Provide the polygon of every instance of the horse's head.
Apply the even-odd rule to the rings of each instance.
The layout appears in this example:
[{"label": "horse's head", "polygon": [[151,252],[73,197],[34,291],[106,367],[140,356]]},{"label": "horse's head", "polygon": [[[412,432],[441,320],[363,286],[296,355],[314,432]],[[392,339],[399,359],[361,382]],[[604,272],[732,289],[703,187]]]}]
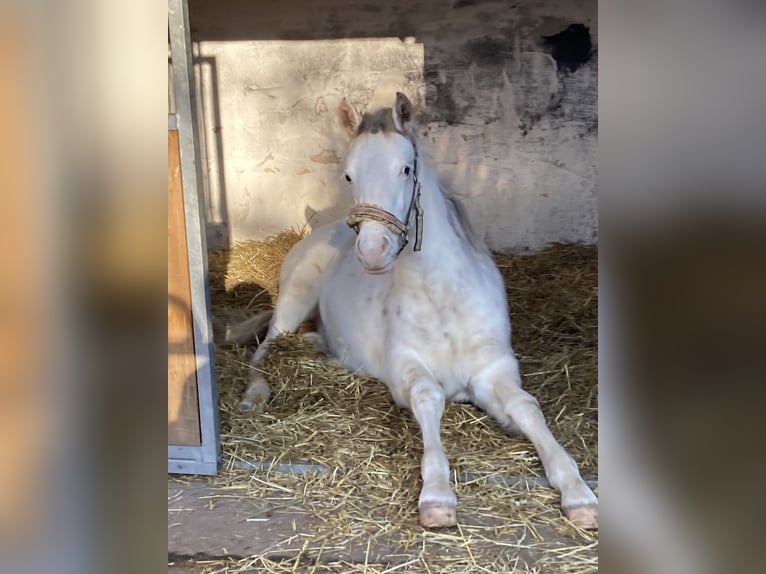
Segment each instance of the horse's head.
[{"label": "horse's head", "polygon": [[[397,256],[407,243],[409,230],[416,222],[415,212],[420,214],[419,197],[420,190],[417,178],[417,153],[412,103],[404,94],[397,92],[395,106],[362,115],[344,99],[339,108],[340,122],[352,138],[346,160],[343,178],[345,184],[353,187],[354,204],[347,218],[348,224],[357,232],[356,253],[366,272],[373,274],[384,273],[389,270]],[[419,249],[419,233],[414,248]]]}]

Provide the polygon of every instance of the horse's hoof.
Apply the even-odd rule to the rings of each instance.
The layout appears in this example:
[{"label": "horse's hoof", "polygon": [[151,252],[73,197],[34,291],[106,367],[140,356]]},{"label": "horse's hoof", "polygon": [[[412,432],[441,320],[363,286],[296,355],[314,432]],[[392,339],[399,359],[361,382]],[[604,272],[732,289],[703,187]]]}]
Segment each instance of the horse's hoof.
[{"label": "horse's hoof", "polygon": [[252,411],[252,410],[254,406],[252,402],[250,401],[240,401],[237,406],[237,410],[241,413],[246,413]]},{"label": "horse's hoof", "polygon": [[267,403],[270,397],[270,389],[267,382],[262,377],[254,377],[248,385],[237,407],[238,411],[242,413],[250,413],[248,412],[260,413],[264,412]]},{"label": "horse's hoof", "polygon": [[241,401],[237,406],[237,410],[241,413],[264,413],[264,403],[254,403],[250,401]]},{"label": "horse's hoof", "polygon": [[564,515],[576,526],[579,528],[589,530],[598,530],[598,506],[594,504],[595,505],[587,505],[563,508]]},{"label": "horse's hoof", "polygon": [[419,507],[419,524],[425,528],[439,528],[455,526],[457,524],[455,507],[442,504],[426,504]]}]

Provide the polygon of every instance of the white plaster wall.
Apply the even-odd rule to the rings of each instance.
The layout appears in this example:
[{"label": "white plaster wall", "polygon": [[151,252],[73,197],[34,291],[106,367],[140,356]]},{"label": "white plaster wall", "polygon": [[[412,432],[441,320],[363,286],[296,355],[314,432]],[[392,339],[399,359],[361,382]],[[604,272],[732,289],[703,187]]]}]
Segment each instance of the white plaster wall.
[{"label": "white plaster wall", "polygon": [[[345,186],[339,185],[347,139],[337,124],[336,109],[343,96],[362,109],[391,104],[396,90],[407,92],[422,116],[419,128],[423,150],[445,180],[463,200],[472,222],[495,250],[537,249],[554,241],[595,243],[597,236],[596,200],[597,80],[595,2],[483,2],[476,0],[410,3],[401,1],[364,5],[346,0],[324,0],[314,3],[192,0],[190,4],[204,140],[210,247],[252,238],[262,238],[286,228],[320,224],[341,216],[351,202]],[[543,37],[557,34],[575,22],[588,26],[593,47],[588,60],[566,67],[567,53],[556,53]]]}]

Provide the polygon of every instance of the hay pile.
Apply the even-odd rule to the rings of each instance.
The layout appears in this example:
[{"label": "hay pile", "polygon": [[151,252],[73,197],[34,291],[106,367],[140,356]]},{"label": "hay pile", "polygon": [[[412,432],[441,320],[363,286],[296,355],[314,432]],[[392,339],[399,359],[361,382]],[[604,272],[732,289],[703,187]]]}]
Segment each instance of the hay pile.
[{"label": "hay pile", "polygon": [[[421,442],[418,428],[411,416],[394,405],[382,383],[331,366],[296,334],[277,338],[263,365],[272,386],[273,397],[266,414],[239,414],[235,408],[248,378],[248,359],[254,347],[216,346],[216,370],[220,400],[223,471],[213,480],[246,498],[282,497],[303,507],[319,520],[304,540],[297,535],[265,556],[210,564],[210,572],[281,571],[546,572],[593,572],[597,570],[597,534],[579,531],[560,515],[558,493],[539,484],[544,472],[532,445],[523,438],[508,438],[494,421],[471,405],[447,405],[442,425],[442,439],[454,473],[460,528],[428,533],[417,525]],[[513,345],[521,364],[525,387],[539,400],[552,431],[580,466],[584,479],[596,479],[597,463],[597,251],[592,247],[557,245],[533,255],[495,255],[506,283],[513,329]],[[209,257],[215,334],[220,341],[227,325],[274,303],[281,260],[301,235],[290,230],[264,242],[248,242]]]}]

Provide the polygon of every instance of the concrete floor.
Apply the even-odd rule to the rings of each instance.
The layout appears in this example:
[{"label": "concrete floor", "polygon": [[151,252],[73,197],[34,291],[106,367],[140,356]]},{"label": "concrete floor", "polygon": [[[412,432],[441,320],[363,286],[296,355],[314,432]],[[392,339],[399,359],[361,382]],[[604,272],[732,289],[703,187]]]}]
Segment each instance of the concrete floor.
[{"label": "concrete floor", "polygon": [[[249,499],[242,501],[236,491],[227,491],[224,487],[214,486],[204,479],[196,479],[185,485],[172,481],[168,481],[168,551],[170,556],[185,558],[195,556],[218,557],[243,557],[263,553],[299,532],[310,532],[315,525],[304,510],[297,506],[285,508],[284,503],[265,500]],[[282,548],[300,548],[304,540],[297,540],[294,544],[283,545]]]},{"label": "concrete floor", "polygon": [[[169,572],[173,574],[204,574],[206,561],[244,558],[257,555],[266,555],[273,559],[293,559],[317,532],[321,532],[324,522],[297,504],[287,503],[278,491],[261,499],[242,498],[242,491],[212,484],[203,477],[180,481],[171,477],[168,482],[168,550]],[[369,547],[365,544],[327,549],[321,552],[321,562],[327,563],[342,560],[361,565],[370,562],[397,564],[417,558],[420,548],[404,548],[383,536],[377,536]],[[508,532],[498,535],[497,524],[490,523],[461,509],[459,521],[508,549],[524,563],[533,564],[537,562],[536,550],[523,540]],[[535,528],[547,543],[565,547],[584,542],[538,524]]]}]

